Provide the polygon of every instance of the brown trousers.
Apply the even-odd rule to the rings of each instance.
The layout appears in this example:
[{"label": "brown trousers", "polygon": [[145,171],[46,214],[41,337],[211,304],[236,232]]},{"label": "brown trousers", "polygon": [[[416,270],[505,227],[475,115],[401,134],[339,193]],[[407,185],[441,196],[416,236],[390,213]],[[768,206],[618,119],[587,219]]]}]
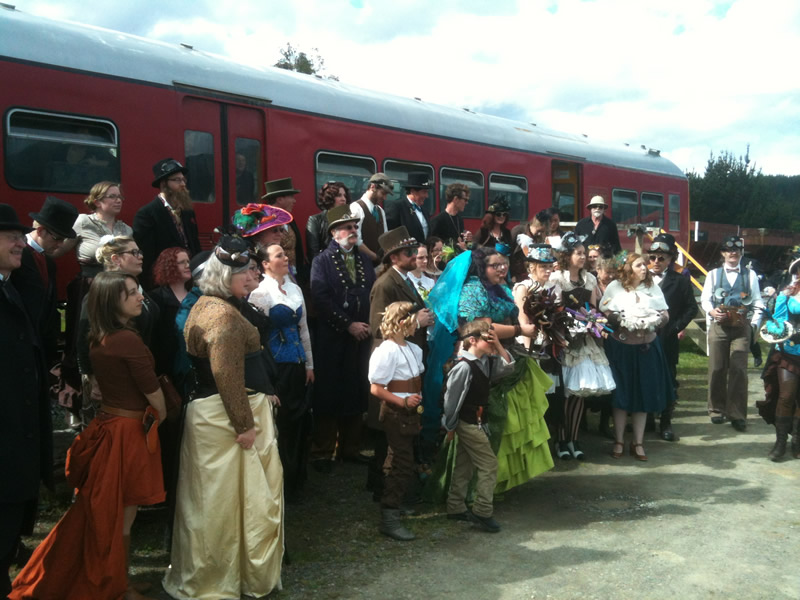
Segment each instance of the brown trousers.
[{"label": "brown trousers", "polygon": [[360,452],[362,423],[362,414],[341,416],[315,414],[314,418],[312,439],[311,460],[331,460],[337,448],[337,436],[338,438],[338,448],[337,457],[346,459],[357,458]]},{"label": "brown trousers", "polygon": [[414,440],[419,431],[419,415],[415,414],[411,415],[403,414],[395,409],[386,409],[384,413],[383,423],[388,445],[388,451],[384,467],[384,485],[381,503],[383,508],[400,508],[414,473]]},{"label": "brown trousers", "polygon": [[776,417],[800,417],[800,398],[798,398],[798,383],[800,376],[786,369],[778,368],[779,392],[775,413]]},{"label": "brown trousers", "polygon": [[481,517],[491,517],[493,513],[493,494],[497,478],[498,463],[495,455],[491,448],[488,436],[475,425],[459,420],[455,430],[457,436],[456,459],[447,500],[447,511],[449,515],[466,512],[465,498],[475,469],[477,473],[473,513]]},{"label": "brown trousers", "polygon": [[712,321],[708,331],[709,362],[708,367],[708,411],[710,416],[725,416],[731,420],[745,420],[747,415],[747,399],[748,393],[747,364],[751,334],[750,324],[746,322],[737,326],[722,325]]}]

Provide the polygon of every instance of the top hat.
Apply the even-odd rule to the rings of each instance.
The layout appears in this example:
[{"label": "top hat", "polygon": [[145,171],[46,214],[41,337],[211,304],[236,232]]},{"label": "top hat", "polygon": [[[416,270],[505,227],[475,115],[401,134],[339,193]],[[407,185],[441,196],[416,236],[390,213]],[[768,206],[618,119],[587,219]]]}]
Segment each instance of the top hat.
[{"label": "top hat", "polygon": [[278,207],[266,204],[250,203],[241,209],[237,210],[231,218],[231,222],[234,227],[240,231],[243,237],[248,237],[253,236],[265,230],[287,224],[293,220],[293,216],[289,212]]},{"label": "top hat", "polygon": [[547,244],[531,244],[528,249],[528,253],[525,259],[526,261],[531,262],[549,264],[555,263],[556,259],[553,254],[551,246]]},{"label": "top hat", "polygon": [[661,233],[656,236],[650,246],[649,252],[661,252],[673,255],[677,254],[677,250],[674,236],[667,233]]},{"label": "top hat", "polygon": [[729,251],[733,250],[742,253],[744,248],[744,242],[743,238],[737,235],[730,235],[723,239],[721,246],[721,251]]},{"label": "top hat", "polygon": [[158,188],[160,187],[160,182],[171,175],[179,172],[184,175],[188,175],[188,169],[175,159],[169,158],[165,159],[162,159],[153,166],[153,171],[155,178],[152,184],[153,187]]},{"label": "top hat", "polygon": [[339,226],[349,222],[358,222],[359,218],[351,213],[348,205],[341,205],[339,206],[335,206],[328,210],[327,212],[328,232]]},{"label": "top hat", "polygon": [[294,188],[290,177],[265,182],[265,189],[266,193],[261,198],[269,202],[279,197],[294,195],[300,193],[300,190]]},{"label": "top hat", "polygon": [[608,206],[606,202],[603,197],[599,195],[596,195],[591,198],[590,202],[585,207],[590,208],[594,206],[601,206],[607,208]]},{"label": "top hat", "polygon": [[384,253],[383,261],[388,262],[390,255],[397,251],[409,248],[417,248],[420,244],[415,238],[411,236],[404,225],[383,234],[378,238],[378,242]]},{"label": "top hat", "polygon": [[427,173],[421,172],[410,172],[408,175],[407,181],[404,187],[408,190],[411,189],[432,189],[433,183]]},{"label": "top hat", "polygon": [[510,207],[508,202],[504,196],[498,196],[494,201],[488,208],[486,212],[495,214],[502,213],[508,214],[510,211]]},{"label": "top hat", "polygon": [[247,241],[237,236],[227,235],[223,235],[218,242],[213,251],[213,255],[224,265],[234,268],[240,268],[249,264],[250,260],[254,255],[250,246]]},{"label": "top hat", "polygon": [[[392,194],[393,190],[393,184],[390,178],[384,173],[379,172],[372,175],[369,180],[369,184],[374,184],[380,188],[388,194]],[[409,174],[410,179],[411,174]]]},{"label": "top hat", "polygon": [[9,230],[16,230],[24,233],[28,233],[32,231],[32,227],[25,226],[21,224],[13,207],[7,204],[0,204],[0,231]]},{"label": "top hat", "polygon": [[64,238],[68,238],[72,239],[77,237],[76,233],[72,228],[78,217],[78,212],[76,208],[67,202],[58,198],[51,196],[47,196],[44,204],[39,213],[29,213],[30,217],[53,232]]}]

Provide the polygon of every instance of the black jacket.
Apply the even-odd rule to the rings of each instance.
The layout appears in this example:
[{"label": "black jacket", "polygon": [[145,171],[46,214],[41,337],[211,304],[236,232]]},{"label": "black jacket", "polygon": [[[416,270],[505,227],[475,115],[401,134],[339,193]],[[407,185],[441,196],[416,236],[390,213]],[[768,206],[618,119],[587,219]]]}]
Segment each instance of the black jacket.
[{"label": "black jacket", "polygon": [[332,238],[328,232],[327,210],[321,212],[313,215],[308,219],[306,226],[306,245],[308,262],[311,263],[315,257],[327,248]]},{"label": "black jacket", "polygon": [[596,230],[590,216],[578,221],[574,230],[576,235],[585,235],[584,246],[595,245],[606,245],[610,248],[614,255],[621,251],[621,246],[616,223],[608,217],[603,216]]},{"label": "black jacket", "polygon": [[[415,238],[420,244],[424,244],[426,239],[422,225],[415,213],[415,211],[407,197],[393,200],[386,203],[385,209],[387,226],[387,230],[391,230],[401,226],[405,226],[411,236]],[[423,211],[423,215],[429,226],[428,230],[430,231],[430,225],[428,216]]]},{"label": "black jacket", "polygon": [[35,250],[28,245],[23,251],[21,267],[12,272],[11,279],[22,300],[24,306],[41,340],[48,367],[56,362],[58,350],[57,345],[60,328],[60,319],[57,306],[56,268],[53,260],[48,256],[44,256],[46,262],[48,275],[48,284],[43,281],[34,256]]},{"label": "black jacket", "polygon": [[667,360],[669,365],[677,365],[679,357],[679,341],[677,336],[679,332],[686,328],[698,312],[698,305],[693,293],[691,281],[686,277],[669,268],[665,273],[659,285],[665,297],[668,306],[669,320],[659,333]]}]

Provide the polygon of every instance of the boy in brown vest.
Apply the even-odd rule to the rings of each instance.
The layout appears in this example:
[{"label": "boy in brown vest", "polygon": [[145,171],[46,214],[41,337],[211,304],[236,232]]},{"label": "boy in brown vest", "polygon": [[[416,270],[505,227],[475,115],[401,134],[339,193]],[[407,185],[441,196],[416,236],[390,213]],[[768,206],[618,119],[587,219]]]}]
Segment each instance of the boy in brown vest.
[{"label": "boy in brown vest", "polygon": [[[447,440],[453,440],[454,433],[458,434],[455,463],[447,503],[447,519],[474,522],[488,532],[500,532],[500,526],[493,518],[493,494],[497,476],[497,459],[490,445],[487,421],[490,383],[510,374],[513,370],[514,360],[500,342],[492,330],[489,321],[475,320],[459,327],[459,335],[463,345],[458,360],[448,375],[444,398],[443,426],[448,431]],[[474,504],[471,512],[466,508],[465,499],[475,469],[477,473]]]}]

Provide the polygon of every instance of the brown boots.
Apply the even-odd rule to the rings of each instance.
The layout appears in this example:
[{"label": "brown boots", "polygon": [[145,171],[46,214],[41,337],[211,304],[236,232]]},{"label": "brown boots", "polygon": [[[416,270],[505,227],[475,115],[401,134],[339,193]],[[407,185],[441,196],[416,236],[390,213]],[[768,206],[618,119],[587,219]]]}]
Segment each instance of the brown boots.
[{"label": "brown boots", "polygon": [[776,441],[772,449],[768,454],[768,458],[774,462],[777,462],[783,458],[786,452],[787,438],[792,428],[792,417],[786,416],[775,416]]}]

